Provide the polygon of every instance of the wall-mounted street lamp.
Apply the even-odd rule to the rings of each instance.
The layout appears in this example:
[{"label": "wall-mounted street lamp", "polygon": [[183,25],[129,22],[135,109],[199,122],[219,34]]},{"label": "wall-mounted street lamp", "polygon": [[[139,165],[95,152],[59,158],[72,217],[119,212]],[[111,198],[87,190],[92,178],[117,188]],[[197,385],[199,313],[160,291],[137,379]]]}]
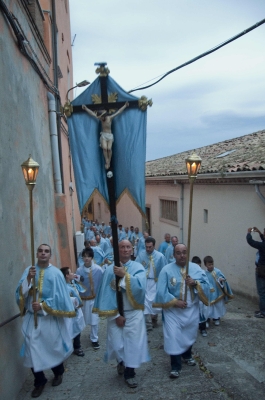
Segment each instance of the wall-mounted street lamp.
[{"label": "wall-mounted street lamp", "polygon": [[[35,186],[38,173],[39,169],[39,164],[31,158],[30,154],[29,157],[26,161],[21,164],[22,171],[24,176],[25,182],[29,190],[30,215],[30,224],[31,246],[31,265],[33,266],[35,265],[34,242],[34,238],[33,215],[33,202],[32,193]],[[36,302],[36,288],[35,275],[32,281],[33,289],[33,302]],[[36,329],[37,327],[37,313],[38,312],[34,311],[34,323]]]},{"label": "wall-mounted street lamp", "polygon": [[91,83],[86,80],[83,81],[77,84],[73,87],[68,90],[66,96],[66,102],[64,106],[61,111],[65,114],[66,117],[72,116],[71,115],[73,111],[73,107],[69,98],[68,97],[69,92],[77,87],[82,87],[86,86],[90,84]]},{"label": "wall-mounted street lamp", "polygon": [[[193,190],[193,186],[195,181],[197,177],[198,172],[200,168],[202,159],[197,155],[194,153],[186,159],[185,160],[188,175],[190,184],[190,195],[189,214],[188,233],[187,252],[186,273],[186,277],[189,273],[189,269],[190,247],[191,230],[192,212]],[[184,301],[188,300],[187,299],[187,284],[185,288],[185,292]]]}]

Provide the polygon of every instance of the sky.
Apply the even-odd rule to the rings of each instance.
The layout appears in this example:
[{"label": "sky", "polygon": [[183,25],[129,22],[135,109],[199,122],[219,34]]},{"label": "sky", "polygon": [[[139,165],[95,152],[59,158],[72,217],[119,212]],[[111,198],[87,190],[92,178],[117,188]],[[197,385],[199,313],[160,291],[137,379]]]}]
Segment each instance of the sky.
[{"label": "sky", "polygon": [[[86,79],[92,83],[96,78],[94,62],[106,61],[110,70],[110,76],[126,91],[151,83],[159,76],[223,42],[265,18],[265,0],[96,0],[70,0],[71,33],[73,42],[72,51],[74,71],[74,84]],[[252,133],[265,128],[265,54],[264,49],[265,23],[251,32],[202,59],[171,74],[157,84],[147,89],[137,91],[132,94],[138,97],[144,95],[153,101],[153,106],[147,109],[147,139],[146,160],[152,160]],[[84,89],[78,88],[73,91],[76,98]]]}]

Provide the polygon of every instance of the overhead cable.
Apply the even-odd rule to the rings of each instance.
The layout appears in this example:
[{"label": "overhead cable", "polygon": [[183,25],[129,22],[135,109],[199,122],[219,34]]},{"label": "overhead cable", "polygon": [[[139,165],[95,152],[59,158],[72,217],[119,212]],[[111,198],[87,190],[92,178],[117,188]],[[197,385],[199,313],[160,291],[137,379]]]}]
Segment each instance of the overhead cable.
[{"label": "overhead cable", "polygon": [[227,40],[207,51],[177,67],[173,69],[162,75],[162,77],[155,82],[149,85],[143,87],[132,89],[127,93],[131,93],[135,91],[146,89],[152,86],[153,86],[162,80],[167,76],[172,73],[208,55],[218,50],[228,44],[234,41],[265,23],[265,19],[264,19],[259,22],[258,22],[247,29]]}]

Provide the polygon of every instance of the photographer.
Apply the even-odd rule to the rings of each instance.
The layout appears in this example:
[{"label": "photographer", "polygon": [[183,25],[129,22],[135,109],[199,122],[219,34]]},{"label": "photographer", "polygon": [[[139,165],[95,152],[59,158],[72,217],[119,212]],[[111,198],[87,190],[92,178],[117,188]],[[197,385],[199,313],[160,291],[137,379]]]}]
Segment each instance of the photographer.
[{"label": "photographer", "polygon": [[[248,228],[248,232],[246,238],[249,245],[254,248],[258,249],[256,260],[255,262],[256,266],[256,282],[257,290],[259,297],[259,310],[255,312],[255,317],[260,318],[265,318],[265,243],[264,239],[265,229],[263,234],[255,227],[253,228]],[[253,240],[251,234],[253,231],[259,233],[262,241],[260,242]]]}]

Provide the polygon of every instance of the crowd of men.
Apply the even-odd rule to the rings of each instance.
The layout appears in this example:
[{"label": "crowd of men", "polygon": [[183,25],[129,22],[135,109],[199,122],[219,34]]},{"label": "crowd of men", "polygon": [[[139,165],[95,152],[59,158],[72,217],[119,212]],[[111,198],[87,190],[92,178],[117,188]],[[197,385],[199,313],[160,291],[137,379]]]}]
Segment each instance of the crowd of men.
[{"label": "crowd of men", "polygon": [[[25,316],[22,328],[24,341],[21,353],[24,357],[24,365],[31,368],[35,379],[32,394],[33,399],[40,396],[47,381],[43,370],[51,368],[54,374],[52,386],[61,385],[64,371],[63,361],[73,352],[77,356],[85,356],[81,344],[81,332],[87,324],[91,326],[90,338],[92,347],[96,350],[100,347],[98,340],[99,315],[107,317],[107,331],[106,360],[117,359],[117,373],[124,377],[126,383],[131,389],[139,385],[135,379],[135,369],[150,359],[148,349],[147,332],[156,328],[159,314],[163,312],[164,351],[170,356],[170,379],[178,378],[184,362],[193,367],[196,363],[191,354],[201,320],[200,303],[206,307],[210,305],[210,290],[214,284],[222,288],[222,298],[232,296],[230,288],[224,285],[225,276],[213,278],[214,283],[210,285],[206,272],[197,263],[189,262],[189,273],[186,275],[187,257],[187,249],[185,244],[180,244],[177,237],[165,233],[165,240],[155,249],[157,241],[146,232],[141,233],[137,227],[124,228],[118,224],[118,232],[120,265],[114,263],[111,225],[83,219],[85,239],[84,248],[78,258],[77,270],[73,272],[68,266],[60,270],[50,264],[51,250],[50,245],[42,244],[37,248],[37,265],[28,267],[24,272],[17,289],[17,301],[21,311]],[[117,301],[117,281],[122,303],[122,313]],[[33,302],[33,278],[37,289],[37,299]]]}]

